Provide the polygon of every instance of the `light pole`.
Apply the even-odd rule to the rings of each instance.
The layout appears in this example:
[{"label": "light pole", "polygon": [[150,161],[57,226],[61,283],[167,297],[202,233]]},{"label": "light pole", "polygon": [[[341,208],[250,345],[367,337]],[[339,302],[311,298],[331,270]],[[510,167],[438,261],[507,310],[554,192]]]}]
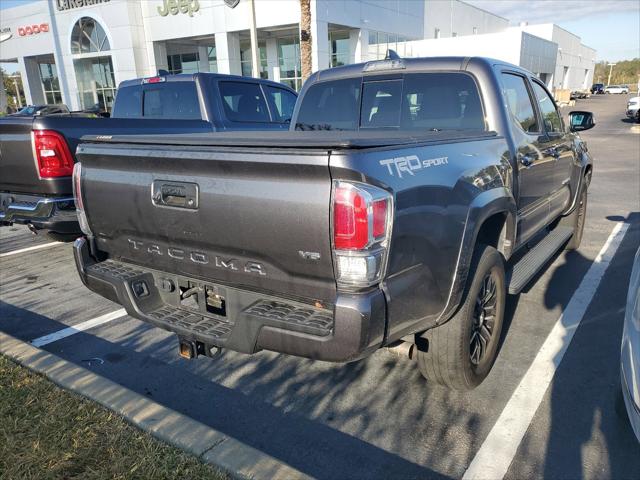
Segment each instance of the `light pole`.
[{"label": "light pole", "polygon": [[607,86],[609,86],[611,81],[612,71],[613,67],[617,64],[613,63],[609,63],[608,66],[610,66],[610,70],[608,78]]},{"label": "light pole", "polygon": [[23,104],[22,106],[20,91],[18,81],[19,78],[21,81],[21,76],[18,74],[10,76],[9,76],[13,81],[16,92],[17,104],[19,108],[22,108]]}]

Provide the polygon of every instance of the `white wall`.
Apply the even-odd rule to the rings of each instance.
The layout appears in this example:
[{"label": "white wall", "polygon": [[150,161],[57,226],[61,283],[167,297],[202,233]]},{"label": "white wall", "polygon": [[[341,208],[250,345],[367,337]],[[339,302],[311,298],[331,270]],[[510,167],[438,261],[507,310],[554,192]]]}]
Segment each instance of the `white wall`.
[{"label": "white wall", "polygon": [[488,34],[423,40],[407,42],[407,46],[413,57],[452,56],[482,56],[494,58],[518,65],[521,58],[522,33],[518,31],[504,31],[506,32]]},{"label": "white wall", "polygon": [[556,89],[569,89],[574,90],[589,89],[592,83],[595,66],[596,51],[582,44],[580,37],[554,24],[541,24],[537,25],[526,25],[512,28],[516,30],[521,30],[546,39],[557,44],[556,63],[551,88]]},{"label": "white wall", "polygon": [[474,34],[474,26],[478,34],[495,33],[503,30],[508,27],[509,20],[458,0],[425,0],[424,15],[424,38],[431,39],[435,38],[435,30],[439,29],[441,38],[451,37],[453,32],[460,36]]},{"label": "white wall", "polygon": [[[27,104],[41,103],[43,97],[42,86],[38,70],[34,67],[28,58],[25,62],[25,57],[54,53],[52,27],[48,13],[47,4],[42,2],[21,5],[17,8],[13,8],[0,10],[0,28],[11,28],[12,37],[0,43],[0,61],[17,60],[16,69],[20,74]],[[32,25],[39,25],[46,22],[49,26],[49,31],[30,35],[20,36],[18,32],[19,28]],[[0,88],[4,88],[3,84]]]}]

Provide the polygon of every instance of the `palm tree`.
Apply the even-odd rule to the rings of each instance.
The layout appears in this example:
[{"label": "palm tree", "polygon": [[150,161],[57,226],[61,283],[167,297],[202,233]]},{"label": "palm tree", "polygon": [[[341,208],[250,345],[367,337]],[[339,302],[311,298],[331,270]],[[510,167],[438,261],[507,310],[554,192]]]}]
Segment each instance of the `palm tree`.
[{"label": "palm tree", "polygon": [[311,15],[310,0],[300,0],[301,15],[300,32],[300,42],[301,68],[302,78],[303,82],[312,74],[312,49],[311,26]]}]

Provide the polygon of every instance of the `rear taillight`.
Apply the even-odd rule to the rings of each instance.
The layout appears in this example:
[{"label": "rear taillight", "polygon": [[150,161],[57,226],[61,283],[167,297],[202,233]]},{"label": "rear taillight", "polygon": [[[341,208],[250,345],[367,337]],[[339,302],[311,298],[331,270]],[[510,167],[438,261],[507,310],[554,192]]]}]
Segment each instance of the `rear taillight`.
[{"label": "rear taillight", "polygon": [[78,219],[80,227],[83,233],[90,236],[92,235],[84,209],[84,205],[82,191],[82,167],[80,162],[75,164],[73,171],[73,176],[72,180],[73,192]]},{"label": "rear taillight", "polygon": [[33,130],[33,147],[40,178],[50,178],[63,177],[72,175],[74,164],[73,158],[65,139],[60,133],[48,130]]},{"label": "rear taillight", "polygon": [[386,267],[389,239],[391,232],[392,210],[392,196],[385,190],[368,185],[341,181],[336,181],[333,185],[333,245],[337,283],[343,286],[363,287],[372,285],[380,281]]}]

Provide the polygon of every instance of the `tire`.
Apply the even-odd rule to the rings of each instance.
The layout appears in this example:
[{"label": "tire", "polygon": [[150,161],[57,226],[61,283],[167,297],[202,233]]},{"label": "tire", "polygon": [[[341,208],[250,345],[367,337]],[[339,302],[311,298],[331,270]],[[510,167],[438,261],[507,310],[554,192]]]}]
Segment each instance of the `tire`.
[{"label": "tire", "polygon": [[[503,323],[506,294],[504,263],[501,255],[494,247],[477,244],[472,261],[462,303],[456,314],[445,323],[428,331],[424,335],[428,341],[428,350],[417,352],[417,361],[420,372],[429,381],[443,385],[453,390],[465,391],[475,388],[485,379],[492,367],[496,357]],[[479,309],[484,297],[484,309]],[[489,313],[494,313],[491,320]],[[487,295],[493,291],[492,297]]]},{"label": "tire", "polygon": [[564,249],[570,251],[579,249],[583,235],[587,209],[587,193],[588,187],[587,182],[588,178],[585,178],[585,182],[580,195],[579,203],[571,214],[564,218],[562,223],[572,227],[574,232],[571,238]]}]

